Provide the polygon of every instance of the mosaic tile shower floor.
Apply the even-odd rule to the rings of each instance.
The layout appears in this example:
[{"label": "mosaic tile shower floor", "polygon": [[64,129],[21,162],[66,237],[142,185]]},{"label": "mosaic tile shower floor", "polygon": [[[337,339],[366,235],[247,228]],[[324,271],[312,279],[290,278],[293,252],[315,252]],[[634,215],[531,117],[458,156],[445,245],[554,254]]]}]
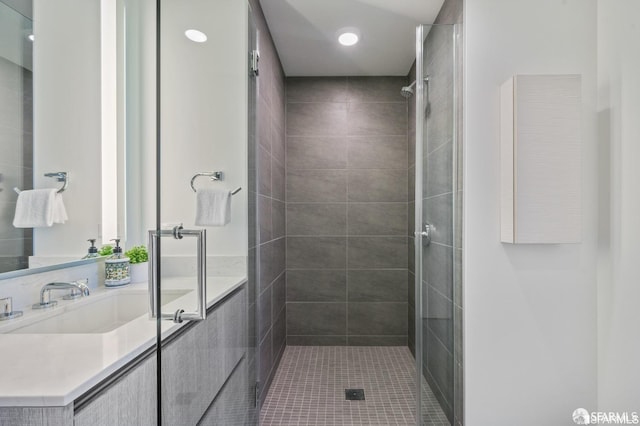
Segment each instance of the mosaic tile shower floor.
[{"label": "mosaic tile shower floor", "polygon": [[[261,411],[262,426],[330,426],[365,425],[370,426],[415,425],[415,366],[413,357],[407,347],[335,347],[287,346]],[[424,424],[431,426],[450,426],[433,393],[425,383],[423,397]],[[345,401],[345,390],[349,388],[363,388],[365,395],[365,401]]]}]

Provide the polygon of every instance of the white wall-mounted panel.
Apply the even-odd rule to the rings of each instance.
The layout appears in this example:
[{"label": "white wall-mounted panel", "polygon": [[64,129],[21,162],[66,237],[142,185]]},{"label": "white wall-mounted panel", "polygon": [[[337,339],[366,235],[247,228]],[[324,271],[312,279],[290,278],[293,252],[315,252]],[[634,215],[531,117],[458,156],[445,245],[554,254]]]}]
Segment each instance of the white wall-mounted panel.
[{"label": "white wall-mounted panel", "polygon": [[[502,110],[501,125],[502,207],[501,230],[501,241],[509,243],[580,243],[581,230],[581,77],[577,75],[517,75],[504,84],[501,91]],[[509,99],[509,92],[514,96]]]}]

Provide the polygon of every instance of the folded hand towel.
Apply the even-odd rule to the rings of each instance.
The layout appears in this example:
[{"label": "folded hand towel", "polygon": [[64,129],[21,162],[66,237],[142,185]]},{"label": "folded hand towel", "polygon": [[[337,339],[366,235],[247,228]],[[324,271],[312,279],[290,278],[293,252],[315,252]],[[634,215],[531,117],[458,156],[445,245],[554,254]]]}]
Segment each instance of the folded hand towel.
[{"label": "folded hand towel", "polygon": [[68,219],[66,210],[61,193],[56,193],[55,195],[53,215],[53,223],[64,224]]},{"label": "folded hand towel", "polygon": [[19,228],[51,227],[54,222],[54,206],[56,202],[57,189],[39,189],[37,190],[26,190],[19,193],[16,205],[16,209],[13,223],[14,227]]},{"label": "folded hand towel", "polygon": [[211,189],[200,189],[196,195],[196,214],[195,225],[200,226],[224,226],[230,222],[231,210],[231,194],[229,190]]}]

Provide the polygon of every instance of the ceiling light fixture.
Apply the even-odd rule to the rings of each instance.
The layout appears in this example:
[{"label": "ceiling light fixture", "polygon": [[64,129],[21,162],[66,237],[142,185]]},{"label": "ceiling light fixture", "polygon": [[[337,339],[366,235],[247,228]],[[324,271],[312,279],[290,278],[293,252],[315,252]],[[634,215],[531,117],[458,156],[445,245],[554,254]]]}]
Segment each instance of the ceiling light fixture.
[{"label": "ceiling light fixture", "polygon": [[28,41],[29,39],[32,43],[35,39],[35,38],[34,34],[31,34],[27,35]]},{"label": "ceiling light fixture", "polygon": [[338,37],[338,42],[344,46],[352,46],[359,42],[359,37],[357,33],[350,31],[346,32],[342,32]]},{"label": "ceiling light fixture", "polygon": [[185,31],[185,36],[190,40],[194,42],[201,43],[207,41],[207,37],[206,34],[198,30],[193,29],[189,29]]}]

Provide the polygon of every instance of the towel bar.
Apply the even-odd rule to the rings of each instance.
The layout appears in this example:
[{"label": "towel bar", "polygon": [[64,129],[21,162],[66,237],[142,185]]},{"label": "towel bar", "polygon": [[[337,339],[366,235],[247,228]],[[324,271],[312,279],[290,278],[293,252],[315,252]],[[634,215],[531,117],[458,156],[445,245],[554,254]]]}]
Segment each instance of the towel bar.
[{"label": "towel bar", "polygon": [[[55,178],[59,182],[63,182],[63,186],[57,191],[57,193],[61,193],[65,191],[68,186],[68,181],[69,173],[67,172],[51,172],[49,173],[45,173],[44,176],[47,177],[51,177]],[[21,191],[18,187],[14,187],[13,189],[18,195]]]},{"label": "towel bar", "polygon": [[[195,174],[190,181],[190,185],[193,191],[193,192],[197,192],[194,185],[195,179],[201,176],[209,177],[211,181],[219,181],[223,180],[223,173],[219,171],[215,172],[200,172]],[[243,188],[239,187],[230,193],[233,195],[237,194],[242,189]]]}]

